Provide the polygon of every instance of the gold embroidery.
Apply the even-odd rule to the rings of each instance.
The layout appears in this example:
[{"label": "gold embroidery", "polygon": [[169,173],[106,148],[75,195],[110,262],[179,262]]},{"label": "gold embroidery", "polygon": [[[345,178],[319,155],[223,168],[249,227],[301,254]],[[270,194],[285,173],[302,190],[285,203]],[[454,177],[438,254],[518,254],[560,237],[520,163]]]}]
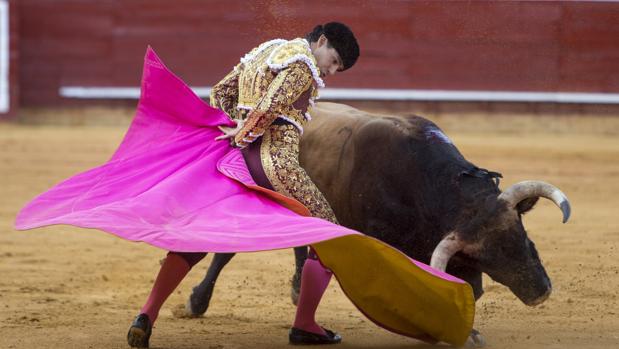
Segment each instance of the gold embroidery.
[{"label": "gold embroidery", "polygon": [[277,65],[282,65],[286,63],[286,61],[297,55],[308,55],[307,48],[301,42],[297,43],[295,40],[279,46],[274,49],[269,63]]},{"label": "gold embroidery", "polygon": [[320,73],[317,67],[317,63],[306,41],[302,39],[297,39],[289,41],[279,41],[267,42],[252,50],[243,60],[241,72],[239,76],[239,82],[238,103],[241,108],[254,109],[279,71],[287,67],[294,62],[299,62],[307,65],[314,80],[318,79],[317,82],[318,87],[322,87],[322,81],[319,77]]},{"label": "gold embroidery", "polygon": [[278,117],[282,117],[295,125],[302,131],[303,127],[306,122],[305,112],[310,101],[317,95],[316,86],[323,86],[317,64],[306,40],[302,39],[295,39],[290,41],[280,40],[275,40],[265,43],[254,49],[241,60],[238,77],[237,118],[246,120],[245,126],[237,135],[234,140],[237,146],[244,147],[263,134],[265,129]]},{"label": "gold embroidery", "polygon": [[236,109],[238,101],[239,87],[239,63],[234,70],[227,75],[218,83],[213,87],[210,93],[210,106],[223,110],[232,119],[236,119],[238,114]]},{"label": "gold embroidery", "polygon": [[292,125],[271,125],[263,135],[260,151],[260,155],[264,172],[276,191],[282,194],[296,199],[308,208],[313,216],[338,224],[334,213],[324,196],[312,181],[304,169],[300,166],[298,157],[299,153],[300,131]]},{"label": "gold embroidery", "polygon": [[293,104],[307,90],[312,87],[313,78],[310,70],[307,65],[301,62],[296,62],[291,64],[277,75],[270,84],[264,95],[252,111],[247,115],[247,119],[244,126],[235,137],[235,142],[238,146],[243,147],[250,143],[265,132],[266,128],[279,116],[281,115],[302,127],[305,123],[305,119],[301,110],[295,109]]},{"label": "gold embroidery", "polygon": [[[245,125],[235,138],[237,145],[242,147],[262,136],[262,144],[260,150],[261,162],[266,175],[276,191],[299,201],[307,207],[313,216],[327,220],[337,224],[337,220],[331,208],[323,195],[300,165],[298,160],[300,135],[303,127],[307,121],[304,114],[310,102],[317,94],[317,86],[323,85],[314,57],[303,39],[296,39],[291,41],[277,40],[262,45],[254,49],[244,57],[239,65],[211,90],[211,105],[223,110],[232,117],[246,120]],[[294,124],[271,125],[277,117],[282,117]]]}]

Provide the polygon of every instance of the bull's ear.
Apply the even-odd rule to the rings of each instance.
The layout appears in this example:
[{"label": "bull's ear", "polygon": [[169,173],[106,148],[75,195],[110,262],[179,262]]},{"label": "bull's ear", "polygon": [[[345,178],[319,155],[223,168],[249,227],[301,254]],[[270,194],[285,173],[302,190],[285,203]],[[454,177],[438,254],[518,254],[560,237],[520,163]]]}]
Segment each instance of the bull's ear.
[{"label": "bull's ear", "polygon": [[519,214],[524,214],[531,210],[539,200],[539,197],[531,197],[523,200],[519,202],[516,206],[516,208]]}]

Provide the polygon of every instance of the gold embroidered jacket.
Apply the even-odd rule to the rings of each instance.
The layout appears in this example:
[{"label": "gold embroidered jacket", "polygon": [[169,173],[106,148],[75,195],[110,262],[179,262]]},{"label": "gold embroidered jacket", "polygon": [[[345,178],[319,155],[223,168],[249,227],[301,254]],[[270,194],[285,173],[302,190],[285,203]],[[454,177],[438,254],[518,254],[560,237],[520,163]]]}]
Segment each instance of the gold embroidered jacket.
[{"label": "gold embroidered jacket", "polygon": [[224,111],[233,119],[245,119],[245,124],[234,139],[237,146],[244,147],[262,135],[270,124],[277,118],[283,118],[297,127],[302,134],[305,123],[310,119],[308,110],[317,96],[317,87],[324,87],[317,64],[306,40],[298,38],[290,41],[279,39],[266,42],[255,48],[242,58],[240,63],[226,77],[212,88],[210,100],[211,105]]}]

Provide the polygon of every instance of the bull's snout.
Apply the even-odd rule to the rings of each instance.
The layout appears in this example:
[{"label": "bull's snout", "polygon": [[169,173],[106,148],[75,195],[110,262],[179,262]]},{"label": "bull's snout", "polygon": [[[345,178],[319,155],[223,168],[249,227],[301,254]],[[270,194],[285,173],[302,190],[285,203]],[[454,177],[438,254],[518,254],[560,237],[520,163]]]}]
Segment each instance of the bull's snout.
[{"label": "bull's snout", "polygon": [[544,293],[540,296],[524,303],[527,305],[530,306],[536,306],[542,303],[547,300],[552,292],[552,287],[550,282],[551,281],[547,279],[546,278],[545,283],[547,285],[547,289],[545,293]]}]

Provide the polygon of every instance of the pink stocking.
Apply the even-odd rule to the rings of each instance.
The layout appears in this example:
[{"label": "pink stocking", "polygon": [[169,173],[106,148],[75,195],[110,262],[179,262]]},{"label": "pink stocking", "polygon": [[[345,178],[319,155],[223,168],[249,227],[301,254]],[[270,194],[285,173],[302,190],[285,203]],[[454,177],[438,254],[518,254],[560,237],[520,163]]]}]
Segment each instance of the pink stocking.
[{"label": "pink stocking", "polygon": [[332,273],[324,268],[318,260],[308,258],[305,263],[303,268],[301,282],[300,292],[295,320],[293,326],[299,329],[306,331],[324,335],[326,334],[322,328],[315,322],[315,313],[322,297],[331,279]]},{"label": "pink stocking", "polygon": [[162,306],[166,300],[179,284],[190,270],[190,267],[187,261],[179,255],[175,253],[169,253],[166,258],[159,272],[147,301],[146,304],[142,307],[141,312],[147,314],[152,324],[154,323]]}]

